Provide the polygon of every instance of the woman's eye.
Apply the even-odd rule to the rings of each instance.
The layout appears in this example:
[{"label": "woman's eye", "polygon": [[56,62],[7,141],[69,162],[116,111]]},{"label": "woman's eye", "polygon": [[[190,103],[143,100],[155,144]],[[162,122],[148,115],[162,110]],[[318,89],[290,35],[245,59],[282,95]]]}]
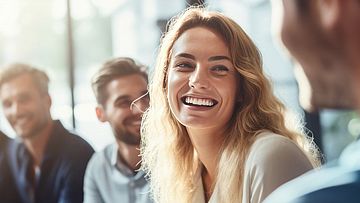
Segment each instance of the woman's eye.
[{"label": "woman's eye", "polygon": [[218,75],[226,75],[229,71],[229,70],[226,66],[220,65],[218,65],[211,68],[211,70],[212,72]]},{"label": "woman's eye", "polygon": [[175,68],[180,71],[186,72],[187,71],[191,71],[195,68],[194,67],[192,64],[188,63],[179,63],[175,65]]}]

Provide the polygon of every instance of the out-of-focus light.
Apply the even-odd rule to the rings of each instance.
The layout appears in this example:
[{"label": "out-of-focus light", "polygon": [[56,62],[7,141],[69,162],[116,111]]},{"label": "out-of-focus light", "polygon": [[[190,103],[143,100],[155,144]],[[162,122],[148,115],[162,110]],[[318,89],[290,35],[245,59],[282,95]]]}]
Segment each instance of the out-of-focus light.
[{"label": "out-of-focus light", "polygon": [[75,1],[71,1],[71,15],[74,20],[78,20],[87,19],[93,17],[95,14],[95,10],[91,4],[89,0],[77,0]]},{"label": "out-of-focus light", "polygon": [[116,9],[128,2],[128,0],[92,0],[93,5],[97,7],[97,8],[101,13],[105,15],[109,15],[113,13]]},{"label": "out-of-focus light", "polygon": [[16,0],[2,0],[0,3],[0,31],[1,35],[6,36],[13,36],[17,34],[19,32],[18,28],[18,18],[20,10],[21,9],[18,1]]},{"label": "out-of-focus light", "polygon": [[359,136],[360,134],[360,118],[353,118],[348,124],[348,130],[351,135],[355,137]]},{"label": "out-of-focus light", "polygon": [[84,122],[88,122],[97,121],[97,120],[95,112],[96,103],[82,103],[80,104],[76,104],[74,110],[75,118],[77,121]]},{"label": "out-of-focus light", "polygon": [[54,118],[66,120],[71,118],[72,116],[72,111],[71,106],[67,105],[61,105],[60,107],[60,105],[55,107],[55,106],[51,109],[51,113]]},{"label": "out-of-focus light", "polygon": [[62,0],[54,0],[52,6],[52,12],[51,12],[54,18],[54,19],[58,19],[61,20],[65,18],[66,14],[66,1]]}]

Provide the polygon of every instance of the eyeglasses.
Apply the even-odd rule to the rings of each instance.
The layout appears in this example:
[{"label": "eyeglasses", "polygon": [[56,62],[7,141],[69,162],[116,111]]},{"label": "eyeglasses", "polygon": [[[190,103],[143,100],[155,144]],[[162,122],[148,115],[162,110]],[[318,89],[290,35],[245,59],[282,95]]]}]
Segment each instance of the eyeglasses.
[{"label": "eyeglasses", "polygon": [[132,102],[131,102],[130,106],[130,110],[133,111],[138,111],[142,113],[144,113],[149,106],[150,97],[149,96],[149,92],[146,92],[146,93],[136,99]]}]

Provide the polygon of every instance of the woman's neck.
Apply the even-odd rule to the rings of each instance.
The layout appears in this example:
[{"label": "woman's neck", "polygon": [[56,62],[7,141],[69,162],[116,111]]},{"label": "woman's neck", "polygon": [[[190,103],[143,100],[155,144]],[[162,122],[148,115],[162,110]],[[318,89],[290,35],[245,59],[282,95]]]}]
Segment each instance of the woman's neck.
[{"label": "woman's neck", "polygon": [[212,191],[212,187],[216,178],[218,163],[218,159],[221,146],[223,142],[224,136],[224,132],[217,131],[215,134],[213,130],[206,130],[202,129],[198,130],[188,129],[188,132],[191,140],[200,160],[204,167],[202,173],[202,177],[204,188],[204,190],[211,194],[209,196],[210,198]]},{"label": "woman's neck", "polygon": [[213,184],[212,186],[213,181],[209,175],[209,174],[206,169],[204,169],[201,174],[202,181],[204,190],[204,195],[206,202],[208,202],[213,192]]}]

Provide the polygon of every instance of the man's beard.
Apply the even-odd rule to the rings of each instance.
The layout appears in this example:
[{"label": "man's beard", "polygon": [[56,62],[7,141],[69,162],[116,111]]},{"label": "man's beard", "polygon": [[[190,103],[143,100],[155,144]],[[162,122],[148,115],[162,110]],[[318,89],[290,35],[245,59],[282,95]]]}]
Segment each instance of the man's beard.
[{"label": "man's beard", "polygon": [[[35,137],[41,133],[46,127],[48,124],[47,120],[45,117],[41,117],[40,119],[34,121],[34,118],[32,118],[27,122],[31,122],[32,124],[29,128],[29,126],[24,130],[22,127],[19,131],[19,129],[16,129],[16,126],[12,126],[12,127],[18,136],[22,139],[31,139]],[[35,117],[33,114],[32,117]],[[27,116],[29,116],[28,114]]]},{"label": "man's beard", "polygon": [[127,130],[123,127],[117,127],[113,129],[114,135],[115,135],[115,139],[124,143],[128,145],[140,145],[141,138],[140,137],[138,134],[135,134]]}]

